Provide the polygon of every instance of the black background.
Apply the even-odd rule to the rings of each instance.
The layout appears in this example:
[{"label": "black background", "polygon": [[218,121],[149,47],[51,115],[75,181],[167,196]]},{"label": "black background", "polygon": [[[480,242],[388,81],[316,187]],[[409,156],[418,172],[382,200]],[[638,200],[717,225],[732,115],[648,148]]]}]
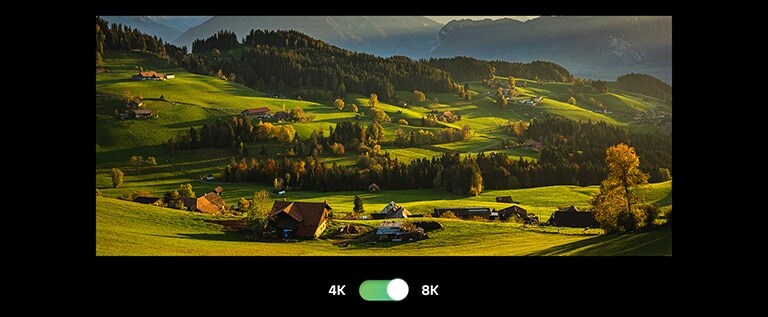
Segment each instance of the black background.
[{"label": "black background", "polygon": [[[486,303],[510,307],[525,306],[528,300],[543,308],[551,308],[546,303],[552,298],[575,296],[587,298],[596,292],[611,296],[614,289],[621,289],[621,293],[657,284],[668,285],[675,276],[675,261],[688,254],[690,237],[685,232],[687,219],[685,211],[676,217],[673,257],[404,257],[95,257],[95,216],[83,212],[83,241],[79,244],[83,257],[90,259],[92,264],[85,274],[93,279],[92,287],[99,298],[106,297],[123,304],[139,299],[159,304],[165,298],[185,298],[184,305],[198,305],[207,301],[236,301],[245,306],[249,301],[294,302],[293,308],[300,309],[303,301],[320,301],[329,305],[346,304],[338,307],[398,307],[411,306],[432,307],[436,304]],[[685,72],[685,43],[689,41],[683,35],[692,31],[687,17],[673,14],[658,3],[648,3],[625,10],[597,3],[590,8],[587,3],[547,5],[540,3],[485,3],[494,10],[469,3],[460,6],[445,4],[428,8],[393,5],[372,10],[343,6],[354,12],[339,10],[340,4],[318,9],[299,4],[281,12],[266,10],[254,1],[251,10],[226,11],[232,6],[210,4],[195,12],[195,5],[160,9],[153,3],[149,12],[137,5],[108,8],[102,4],[97,9],[96,15],[322,15],[629,15],[673,15],[673,69],[675,88],[675,104],[680,105],[689,100],[685,78],[691,78]],[[692,132],[688,128],[690,111],[676,107],[673,119],[675,187],[675,206],[686,211],[688,207],[686,177],[688,168],[679,162],[689,161],[680,141]],[[358,294],[358,287],[363,280],[401,278],[409,283],[410,293],[406,299],[397,303],[363,301]],[[439,296],[429,297],[420,295],[423,284],[439,285]],[[327,291],[335,284],[345,284],[346,296],[333,296]],[[92,17],[82,16],[83,27],[92,28]],[[83,63],[92,64],[92,55],[82,53]],[[82,45],[91,45],[92,38],[85,36]],[[86,205],[94,205],[92,198],[84,198]],[[92,143],[84,142],[88,152],[92,151]],[[617,281],[630,286],[614,288]],[[82,89],[89,93],[93,85]],[[656,289],[663,294],[666,288]],[[628,279],[627,274],[637,278]]]}]

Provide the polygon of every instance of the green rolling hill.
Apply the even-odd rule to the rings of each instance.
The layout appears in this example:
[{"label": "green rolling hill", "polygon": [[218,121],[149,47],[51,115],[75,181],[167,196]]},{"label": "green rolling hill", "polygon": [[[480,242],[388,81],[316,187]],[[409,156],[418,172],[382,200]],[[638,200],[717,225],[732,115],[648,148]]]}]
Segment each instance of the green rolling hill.
[{"label": "green rolling hill", "polygon": [[[192,74],[180,68],[170,67],[167,61],[151,54],[138,52],[110,51],[104,55],[107,72],[96,74],[96,185],[106,198],[97,198],[97,254],[102,255],[366,255],[376,254],[380,249],[343,250],[324,241],[310,241],[288,246],[279,244],[254,244],[222,231],[222,226],[208,221],[219,218],[120,201],[112,198],[140,189],[159,195],[184,183],[192,183],[199,195],[221,184],[225,189],[224,198],[230,204],[269,186],[244,183],[201,182],[198,178],[209,173],[217,175],[233,157],[231,149],[170,150],[164,145],[170,138],[220,118],[227,119],[248,108],[267,107],[274,112],[299,106],[315,118],[309,123],[292,123],[299,138],[306,139],[314,129],[323,129],[327,136],[330,127],[340,122],[358,120],[367,125],[371,120],[348,111],[340,112],[329,104],[286,98],[271,98],[272,92],[262,92],[214,77]],[[671,106],[654,98],[614,89],[609,93],[589,95],[603,102],[612,113],[598,113],[585,104],[571,105],[557,100],[560,94],[574,86],[560,83],[530,84],[520,89],[524,96],[545,96],[543,103],[534,107],[511,104],[506,110],[498,107],[493,98],[493,90],[478,82],[471,82],[472,102],[447,93],[435,94],[426,92],[429,101],[401,107],[382,102],[377,106],[392,118],[392,123],[384,123],[385,140],[392,140],[395,130],[432,130],[469,125],[476,133],[472,140],[410,148],[385,146],[385,150],[402,161],[435,156],[447,151],[467,153],[491,152],[507,137],[502,128],[508,120],[528,120],[544,114],[552,114],[576,120],[602,121],[640,131],[654,129],[649,123],[633,120],[634,114],[651,110],[670,112]],[[473,255],[640,254],[671,255],[671,232],[661,231],[632,238],[649,243],[649,247],[627,252],[621,251],[621,244],[632,240],[613,237],[580,235],[556,235],[534,231],[511,224],[465,222],[445,220],[447,229],[418,244],[397,246],[386,250],[386,255],[439,255],[450,254]],[[509,195],[521,198],[522,206],[546,219],[556,207],[574,204],[585,208],[596,187],[551,186],[516,190],[489,190],[476,197],[464,197],[433,189],[393,191],[373,193],[340,192],[331,194],[306,191],[288,193],[285,197],[290,200],[327,200],[342,213],[352,210],[352,196],[359,194],[365,199],[367,211],[377,211],[390,201],[397,201],[416,213],[429,213],[432,208],[449,204],[464,206],[481,204],[496,208],[504,208],[493,200],[494,196]],[[125,105],[123,97],[126,93],[143,97],[145,105],[157,115],[147,120],[116,120],[114,110]],[[412,122],[435,110],[456,112],[462,115],[462,121],[430,128],[398,125],[397,120],[402,118]],[[646,200],[671,208],[671,182],[653,184]],[[167,73],[174,73],[176,78],[163,81],[134,81],[129,78],[136,73],[136,66]],[[128,158],[133,155],[156,156],[159,165],[138,171],[128,166]],[[276,142],[248,143],[253,154],[264,144],[271,156],[279,156],[287,151],[287,146]],[[113,167],[120,167],[126,174],[125,186],[112,189],[108,171]],[[498,150],[513,158],[538,159],[539,153],[521,148]],[[341,157],[328,155],[324,161],[344,165],[356,164],[357,151],[350,151]],[[358,104],[361,113],[367,113],[367,96],[351,95],[345,98],[346,104]],[[481,240],[481,234],[499,234],[501,238],[492,245]],[[397,97],[411,101],[411,92],[397,91]],[[458,237],[476,247],[468,248],[455,242]],[[487,251],[472,253],[467,249]]]}]

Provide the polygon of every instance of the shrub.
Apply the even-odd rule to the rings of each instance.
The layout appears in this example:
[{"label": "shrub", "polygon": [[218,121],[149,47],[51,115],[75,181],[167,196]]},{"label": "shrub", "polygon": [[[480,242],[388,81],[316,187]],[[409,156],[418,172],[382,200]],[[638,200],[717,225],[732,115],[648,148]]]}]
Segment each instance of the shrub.
[{"label": "shrub", "polygon": [[440,215],[440,218],[453,219],[458,219],[458,217],[451,211],[446,211]]},{"label": "shrub", "polygon": [[333,143],[330,147],[333,153],[338,156],[343,156],[345,153],[345,149],[343,145],[339,143]]},{"label": "shrub", "polygon": [[475,215],[477,216],[472,216],[468,218],[468,220],[473,221],[488,221],[488,218],[486,218],[482,216],[479,216]]},{"label": "shrub", "polygon": [[125,193],[118,198],[120,199],[129,201],[133,201],[135,198],[140,197],[150,197],[152,196],[150,192],[144,189],[139,189],[131,192]]},{"label": "shrub", "polygon": [[399,119],[397,123],[401,125],[409,125],[408,121],[402,118],[400,119]]}]

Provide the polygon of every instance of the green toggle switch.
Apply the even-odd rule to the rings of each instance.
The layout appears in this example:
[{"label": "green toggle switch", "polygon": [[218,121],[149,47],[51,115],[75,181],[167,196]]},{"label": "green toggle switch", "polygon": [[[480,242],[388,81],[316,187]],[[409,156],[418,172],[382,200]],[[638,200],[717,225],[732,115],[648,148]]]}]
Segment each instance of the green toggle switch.
[{"label": "green toggle switch", "polygon": [[409,291],[408,285],[404,280],[397,278],[399,279],[387,280],[367,280],[362,283],[359,288],[359,293],[362,298],[367,301],[399,301],[403,299],[407,296]]}]

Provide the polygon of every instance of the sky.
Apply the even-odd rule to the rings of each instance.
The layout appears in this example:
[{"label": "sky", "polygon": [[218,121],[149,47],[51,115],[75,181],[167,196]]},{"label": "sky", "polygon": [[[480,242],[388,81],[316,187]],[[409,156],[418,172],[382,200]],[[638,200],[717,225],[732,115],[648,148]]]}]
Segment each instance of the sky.
[{"label": "sky", "polygon": [[534,18],[538,16],[426,16],[426,17],[435,21],[442,24],[445,24],[452,20],[465,19],[480,20],[489,18],[494,20],[504,18],[509,18],[524,21]]}]

